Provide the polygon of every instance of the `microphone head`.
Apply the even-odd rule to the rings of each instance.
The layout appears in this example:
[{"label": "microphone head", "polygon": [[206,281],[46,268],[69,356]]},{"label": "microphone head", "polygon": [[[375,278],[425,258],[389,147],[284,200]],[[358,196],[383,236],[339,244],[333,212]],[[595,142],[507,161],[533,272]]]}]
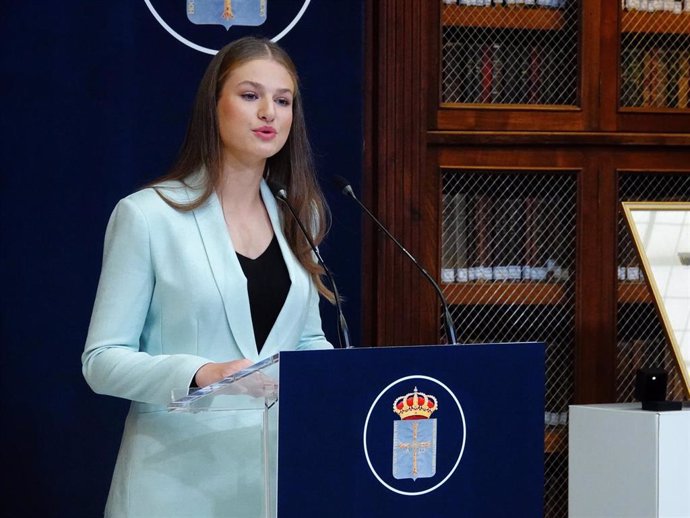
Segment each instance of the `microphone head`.
[{"label": "microphone head", "polygon": [[350,184],[350,182],[341,176],[337,175],[333,175],[332,179],[335,186],[339,189],[341,193],[349,196],[354,197],[354,193]]},{"label": "microphone head", "polygon": [[283,200],[287,200],[287,191],[285,186],[281,183],[275,180],[269,179],[267,182],[270,189],[276,198]]}]

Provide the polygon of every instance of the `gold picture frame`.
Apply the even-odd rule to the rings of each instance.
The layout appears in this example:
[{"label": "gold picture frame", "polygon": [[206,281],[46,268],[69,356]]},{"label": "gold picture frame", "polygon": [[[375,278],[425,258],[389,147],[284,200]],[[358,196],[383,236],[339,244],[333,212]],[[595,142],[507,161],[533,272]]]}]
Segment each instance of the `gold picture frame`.
[{"label": "gold picture frame", "polygon": [[623,210],[639,257],[641,261],[646,280],[653,294],[657,309],[667,338],[673,349],[674,357],[680,371],[686,395],[690,396],[690,202],[622,202]]}]

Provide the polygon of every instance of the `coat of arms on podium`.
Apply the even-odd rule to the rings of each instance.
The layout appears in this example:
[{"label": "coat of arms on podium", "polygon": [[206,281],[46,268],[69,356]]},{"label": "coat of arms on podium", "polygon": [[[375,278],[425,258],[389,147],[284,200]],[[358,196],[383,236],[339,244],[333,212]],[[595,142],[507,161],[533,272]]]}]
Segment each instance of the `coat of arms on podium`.
[{"label": "coat of arms on podium", "polygon": [[232,25],[245,26],[258,26],[265,22],[267,14],[267,0],[187,0],[187,16],[190,22],[199,25],[223,25],[227,31]]},{"label": "coat of arms on podium", "polygon": [[416,386],[412,392],[394,399],[393,410],[400,417],[400,421],[394,421],[393,445],[393,476],[397,479],[409,479],[432,478],[436,472],[437,420],[430,417],[439,408],[435,397],[418,391]]}]

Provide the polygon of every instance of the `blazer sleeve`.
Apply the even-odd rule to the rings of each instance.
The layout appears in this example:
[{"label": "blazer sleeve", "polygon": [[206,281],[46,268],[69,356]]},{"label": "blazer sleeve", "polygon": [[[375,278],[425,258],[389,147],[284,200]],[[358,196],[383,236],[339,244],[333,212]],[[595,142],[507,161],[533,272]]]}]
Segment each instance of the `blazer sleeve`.
[{"label": "blazer sleeve", "polygon": [[147,403],[164,405],[170,401],[172,388],[188,387],[196,371],[210,360],[198,356],[185,354],[165,355],[153,355],[140,350],[140,336],[149,316],[149,308],[155,284],[155,273],[151,252],[151,234],[144,212],[130,196],[120,201],[111,215],[106,232],[102,269],[85,348],[82,357],[82,371],[87,382],[95,392]]}]

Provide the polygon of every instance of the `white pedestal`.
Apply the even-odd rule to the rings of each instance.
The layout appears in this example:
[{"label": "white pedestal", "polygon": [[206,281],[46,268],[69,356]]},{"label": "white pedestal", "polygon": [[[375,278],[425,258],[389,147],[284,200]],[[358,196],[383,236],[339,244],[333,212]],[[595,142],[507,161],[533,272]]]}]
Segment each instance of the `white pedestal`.
[{"label": "white pedestal", "polygon": [[690,409],[664,412],[642,411],[640,403],[571,406],[569,430],[569,518],[669,518],[690,517]]}]

